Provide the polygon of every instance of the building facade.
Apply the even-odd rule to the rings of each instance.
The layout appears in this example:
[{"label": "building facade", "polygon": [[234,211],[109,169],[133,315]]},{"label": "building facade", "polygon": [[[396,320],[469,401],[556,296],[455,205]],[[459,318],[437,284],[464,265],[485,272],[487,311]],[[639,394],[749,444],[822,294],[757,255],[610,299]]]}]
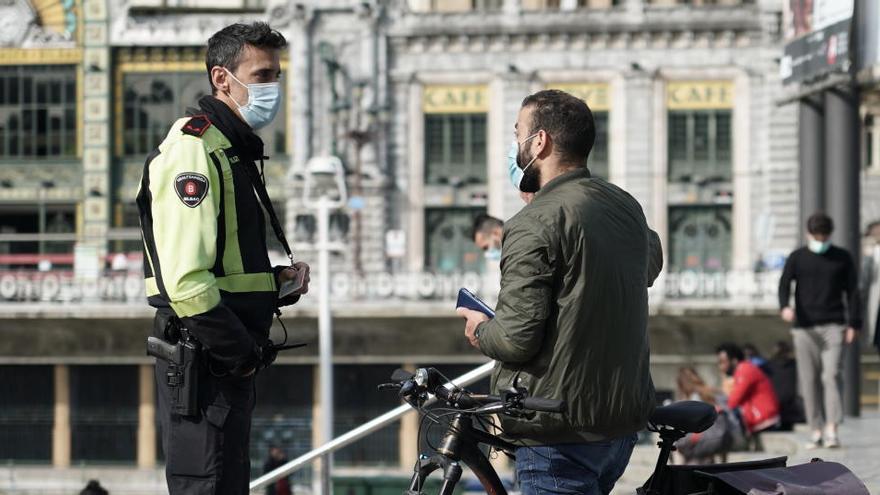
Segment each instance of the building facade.
[{"label": "building facade", "polygon": [[[545,88],[559,88],[583,98],[594,111],[598,138],[588,164],[593,173],[632,192],[663,241],[666,269],[651,293],[655,382],[669,390],[676,366],[689,362],[721,340],[753,340],[767,345],[787,332],[774,316],[776,282],[785,255],[800,242],[796,105],[778,104],[785,96],[779,75],[782,6],[778,0],[399,0],[378,2],[261,0],[17,0],[0,5],[0,19],[15,19],[0,31],[0,300],[7,338],[0,345],[0,370],[18,378],[4,396],[18,397],[11,408],[0,408],[0,434],[4,439],[41,438],[27,454],[0,446],[0,459],[51,462],[58,467],[80,462],[120,462],[151,466],[158,462],[150,364],[142,355],[151,311],[144,305],[135,196],[143,160],[177,117],[209,90],[203,50],[209,36],[231,22],[269,21],[291,44],[283,59],[284,110],[262,134],[267,147],[266,183],[300,260],[316,261],[316,219],[302,192],[308,161],[315,156],[338,155],[345,165],[349,205],[330,217],[330,237],[345,249],[333,254],[331,279],[335,312],[338,432],[393,406],[395,398],[366,393],[399,365],[439,364],[452,374],[482,361],[461,339],[461,325],[452,313],[452,297],[464,285],[491,295],[498,271],[471,244],[471,221],[479,212],[510,219],[523,204],[507,177],[506,156],[520,102],[529,94]],[[283,358],[261,380],[261,401],[255,421],[255,459],[272,443],[282,443],[291,455],[309,449],[318,406],[316,345],[312,350]],[[408,468],[416,449],[406,443],[416,425],[410,420],[377,436],[385,450],[357,446],[338,455],[341,465],[399,463]],[[315,340],[316,300],[310,295],[287,314],[298,339]],[[878,161],[874,150],[866,161],[864,189],[877,188]],[[880,214],[876,196],[864,193],[865,221]],[[285,258],[271,240],[279,264]]]}]

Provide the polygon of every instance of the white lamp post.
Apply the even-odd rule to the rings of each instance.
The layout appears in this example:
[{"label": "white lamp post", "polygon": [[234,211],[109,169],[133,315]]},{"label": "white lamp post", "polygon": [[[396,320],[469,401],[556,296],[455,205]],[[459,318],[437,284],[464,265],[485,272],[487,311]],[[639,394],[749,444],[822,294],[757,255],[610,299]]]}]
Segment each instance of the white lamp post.
[{"label": "white lamp post", "polygon": [[[333,370],[332,325],[330,306],[330,289],[329,256],[331,248],[329,241],[329,218],[331,210],[343,207],[347,201],[344,171],[341,160],[334,156],[323,156],[310,159],[306,165],[305,183],[303,194],[303,201],[306,207],[316,210],[318,238],[319,311],[318,315],[319,333],[319,360],[321,413],[321,443],[325,444],[333,440]],[[330,472],[332,461],[332,454],[327,454],[321,462],[321,482],[315,485],[321,495],[330,495],[332,491]]]}]

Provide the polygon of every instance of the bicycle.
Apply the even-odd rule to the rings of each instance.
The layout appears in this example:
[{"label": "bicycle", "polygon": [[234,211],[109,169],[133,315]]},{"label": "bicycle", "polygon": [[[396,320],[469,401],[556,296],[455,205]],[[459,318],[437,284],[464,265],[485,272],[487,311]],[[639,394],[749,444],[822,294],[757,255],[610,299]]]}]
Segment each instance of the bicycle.
[{"label": "bicycle", "polygon": [[[451,495],[463,473],[462,462],[472,471],[489,495],[508,495],[497,473],[479,446],[486,445],[513,458],[517,445],[475,427],[474,420],[485,426],[484,417],[495,414],[526,416],[536,411],[561,413],[565,407],[564,401],[531,397],[522,389],[505,391],[501,396],[473,394],[448,382],[440,372],[433,368],[422,368],[413,373],[397,369],[391,377],[392,382],[380,385],[379,390],[398,390],[400,398],[439,424],[446,416],[453,416],[434,455],[421,455],[414,468],[407,495],[422,495],[427,477],[442,468],[443,478],[439,493],[443,495]],[[787,456],[752,461],[695,466],[669,464],[670,455],[675,449],[675,443],[689,433],[702,433],[714,424],[718,413],[712,405],[694,401],[682,401],[654,409],[646,429],[659,435],[658,446],[660,450],[653,473],[643,485],[635,490],[637,495],[719,495],[744,493],[717,482],[713,475],[786,467]],[[429,393],[449,407],[449,413],[438,415],[425,408],[431,402]]]},{"label": "bicycle", "polygon": [[451,495],[463,472],[462,463],[472,471],[489,495],[507,495],[506,490],[499,476],[479,446],[486,445],[513,458],[517,445],[475,427],[475,422],[485,426],[492,421],[482,419],[493,414],[504,414],[512,416],[527,416],[536,411],[561,413],[565,406],[564,401],[526,396],[525,390],[509,390],[500,395],[489,395],[473,394],[464,389],[450,385],[440,372],[433,368],[422,368],[413,373],[398,369],[391,377],[392,382],[380,385],[379,390],[398,390],[401,398],[428,418],[440,423],[444,418],[427,409],[431,394],[451,408],[449,414],[452,418],[448,423],[441,442],[433,455],[421,455],[416,464],[407,494],[414,495],[421,494],[427,478],[435,471],[442,469],[443,479],[439,493],[443,495]]}]

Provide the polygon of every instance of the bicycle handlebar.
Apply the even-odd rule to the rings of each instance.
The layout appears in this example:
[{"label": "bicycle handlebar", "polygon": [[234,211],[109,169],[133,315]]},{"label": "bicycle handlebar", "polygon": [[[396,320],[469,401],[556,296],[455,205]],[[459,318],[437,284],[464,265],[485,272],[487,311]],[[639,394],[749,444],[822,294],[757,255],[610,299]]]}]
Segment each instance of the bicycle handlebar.
[{"label": "bicycle handlebar", "polygon": [[565,410],[565,402],[561,400],[525,396],[525,390],[514,390],[505,392],[503,396],[474,394],[458,387],[448,388],[441,373],[433,368],[422,368],[413,373],[401,369],[395,370],[391,378],[394,383],[380,384],[379,390],[397,389],[401,397],[415,407],[420,408],[426,399],[427,393],[431,393],[451,406],[463,410],[473,410],[477,414],[488,414],[500,412],[513,415],[520,415],[524,412],[535,411],[560,413]]}]

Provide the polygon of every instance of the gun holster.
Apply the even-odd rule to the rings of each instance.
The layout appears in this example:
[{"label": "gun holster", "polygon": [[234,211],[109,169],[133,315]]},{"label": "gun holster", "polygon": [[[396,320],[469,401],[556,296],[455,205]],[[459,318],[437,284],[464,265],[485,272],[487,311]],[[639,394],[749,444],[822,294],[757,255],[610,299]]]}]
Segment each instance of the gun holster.
[{"label": "gun holster", "polygon": [[201,345],[182,324],[180,320],[174,315],[166,315],[159,313],[157,317],[157,326],[165,340],[164,345],[148,345],[148,354],[166,362],[168,364],[165,378],[170,394],[170,407],[172,414],[183,416],[199,416],[199,378],[202,372],[202,350]]}]

